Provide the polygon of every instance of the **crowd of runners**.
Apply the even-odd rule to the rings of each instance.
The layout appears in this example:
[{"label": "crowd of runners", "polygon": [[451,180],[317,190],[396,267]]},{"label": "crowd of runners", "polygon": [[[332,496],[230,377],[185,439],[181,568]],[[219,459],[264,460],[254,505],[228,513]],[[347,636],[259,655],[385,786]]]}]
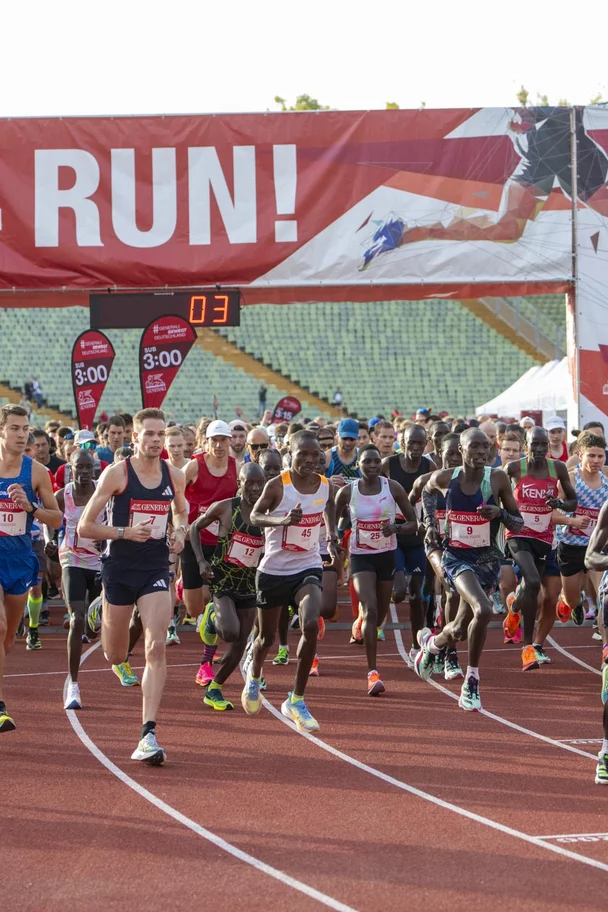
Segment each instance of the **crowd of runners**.
[{"label": "crowd of runners", "polygon": [[[165,683],[167,646],[179,644],[178,626],[195,625],[202,641],[201,662],[193,682],[202,687],[204,704],[218,712],[235,709],[224,692],[239,665],[246,676],[239,703],[249,716],[261,710],[266,658],[275,643],[272,665],[290,665],[289,629],[300,629],[293,684],[280,709],[303,733],[320,730],[304,698],[309,677],[319,675],[318,647],[328,621],[337,620],[339,589],[348,587],[353,617],[349,640],[365,654],[368,674],[362,676],[361,693],[377,698],[391,685],[381,675],[376,650],[392,603],[408,602],[412,639],[408,662],[420,678],[462,679],[459,706],[466,711],[481,710],[480,667],[489,622],[501,619],[506,643],[521,645],[521,671],[531,673],[552,661],[543,647],[554,624],[592,620],[601,648],[604,738],[595,774],[596,784],[608,784],[608,506],[605,432],[601,423],[587,425],[568,447],[566,426],[558,416],[546,419],[544,428],[525,417],[520,424],[437,416],[422,408],[411,420],[377,416],[366,422],[344,417],[335,427],[320,418],[300,423],[259,425],[203,418],[196,427],[169,426],[161,409],[145,409],[134,415],[116,415],[90,432],[49,422],[45,430],[30,427],[27,409],[9,404],[0,410],[0,733],[16,729],[1,691],[6,655],[20,633],[29,652],[42,648],[38,626],[49,622],[48,599],[62,594],[66,607],[68,681],[64,709],[79,710],[83,705],[78,676],[83,646],[101,631],[102,650],[123,686],[142,685],[142,731],[132,759],[159,766],[167,757],[157,741],[157,717]],[[146,656],[141,683],[128,662],[140,637]],[[221,661],[213,663],[219,640],[225,644]]]}]

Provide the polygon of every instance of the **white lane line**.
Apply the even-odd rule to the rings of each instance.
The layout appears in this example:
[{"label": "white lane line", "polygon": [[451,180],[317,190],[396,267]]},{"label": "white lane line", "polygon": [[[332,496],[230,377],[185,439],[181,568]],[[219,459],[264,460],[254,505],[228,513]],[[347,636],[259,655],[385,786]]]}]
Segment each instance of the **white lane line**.
[{"label": "white lane line", "polygon": [[601,676],[602,672],[596,668],[584,662],[580,659],[561,646],[549,635],[546,640],[560,653],[571,660],[573,662],[584,668],[593,672]]},{"label": "white lane line", "polygon": [[[335,899],[275,868],[236,847],[184,815],[134,780],[107,757],[90,738],[81,724],[76,711],[66,709],[66,714],[76,734],[85,746],[99,762],[123,783],[155,807],[193,832],[234,857],[263,873],[332,909],[342,912],[358,912],[354,908]],[[100,641],[84,653],[81,659],[81,664],[96,649],[101,645]],[[69,679],[67,675],[64,687],[64,697]]]},{"label": "white lane line", "polygon": [[[299,735],[323,750],[354,767],[414,796],[473,821],[510,836],[532,844],[539,847],[606,872],[608,872],[608,864],[587,857],[544,841],[541,837],[531,836],[444,800],[395,778],[350,756],[313,735],[298,731],[293,722],[284,717],[280,711],[263,696],[262,703],[269,712]],[[395,634],[401,632],[396,629]]]},{"label": "white lane line", "polygon": [[581,842],[590,841],[588,842],[604,841],[608,841],[608,833],[588,833],[584,834],[566,834],[543,836],[537,838],[549,840],[562,840],[574,842],[580,841]]},{"label": "white lane line", "polygon": [[581,744],[585,743],[592,744],[602,744],[602,739],[592,738],[594,739],[555,739],[563,743],[568,743]]},{"label": "white lane line", "polygon": [[[580,750],[567,744],[548,737],[519,725],[486,710],[482,709],[480,714],[521,733],[527,735],[556,747],[579,755],[590,759],[597,760],[597,756],[593,754]],[[408,664],[407,652],[404,646],[402,636],[400,630],[393,630],[397,647],[405,663]],[[458,696],[435,681],[431,678],[426,682],[454,700],[458,701]],[[391,615],[394,610],[391,604]]]}]

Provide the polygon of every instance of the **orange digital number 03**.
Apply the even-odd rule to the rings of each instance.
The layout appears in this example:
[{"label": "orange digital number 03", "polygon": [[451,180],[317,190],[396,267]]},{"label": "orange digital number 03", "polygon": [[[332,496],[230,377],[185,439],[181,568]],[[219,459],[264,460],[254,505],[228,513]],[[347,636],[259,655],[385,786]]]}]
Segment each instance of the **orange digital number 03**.
[{"label": "orange digital number 03", "polygon": [[207,299],[207,295],[203,295],[199,296],[192,296],[190,300],[190,307],[189,322],[192,324],[204,324],[205,322]]}]

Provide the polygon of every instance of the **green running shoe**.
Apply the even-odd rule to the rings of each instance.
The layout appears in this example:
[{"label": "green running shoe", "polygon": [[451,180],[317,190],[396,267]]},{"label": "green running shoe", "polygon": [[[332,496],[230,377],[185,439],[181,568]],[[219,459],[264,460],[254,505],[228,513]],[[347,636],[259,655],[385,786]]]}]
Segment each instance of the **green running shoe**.
[{"label": "green running shoe", "polygon": [[123,687],[139,686],[139,680],[132,670],[128,661],[128,660],[118,665],[112,665],[112,671],[117,675]]},{"label": "green running shoe", "polygon": [[217,646],[218,635],[213,622],[215,615],[215,611],[213,602],[209,602],[206,607],[200,624],[199,633],[202,641],[209,646]]},{"label": "green running shoe", "polygon": [[180,644],[180,640],[174,625],[169,625],[166,640],[166,645],[174,644],[178,645]]},{"label": "green running shoe", "polygon": [[469,676],[463,683],[459,700],[459,706],[466,711],[480,711],[482,707],[479,692],[479,680],[473,676]]},{"label": "green running shoe", "polygon": [[280,646],[277,652],[277,654],[273,660],[273,665],[289,665],[289,647]]},{"label": "green running shoe", "polygon": [[446,658],[446,649],[442,649],[440,653],[434,656],[433,673],[435,675],[444,675],[445,670]]},{"label": "green running shoe", "polygon": [[87,612],[87,620],[89,627],[93,633],[97,633],[101,629],[102,617],[102,597],[100,596],[93,600],[89,606]]},{"label": "green running shoe", "polygon": [[421,648],[416,655],[414,666],[415,673],[424,680],[429,680],[433,673],[435,660],[435,656],[431,654],[428,645],[430,639],[432,635],[430,629],[426,627],[418,632],[417,637],[418,642]]},{"label": "green running shoe", "polygon": [[212,687],[209,685],[205,690],[205,694],[203,700],[205,704],[219,711],[233,710],[234,706],[231,702],[223,698],[221,690],[218,686]]},{"label": "green running shoe", "polygon": [[608,755],[599,753],[598,758],[599,761],[596,767],[595,784],[604,785],[608,785]]},{"label": "green running shoe", "polygon": [[534,644],[534,650],[537,661],[539,665],[547,664],[551,664],[551,659],[545,651],[543,646],[538,644]]}]

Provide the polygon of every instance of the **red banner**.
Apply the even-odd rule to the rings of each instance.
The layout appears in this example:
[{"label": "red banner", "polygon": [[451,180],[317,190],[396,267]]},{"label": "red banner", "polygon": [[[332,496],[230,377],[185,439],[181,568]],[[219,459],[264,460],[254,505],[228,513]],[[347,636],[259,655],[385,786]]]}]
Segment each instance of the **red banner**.
[{"label": "red banner", "polygon": [[290,422],[301,410],[301,403],[297,398],[291,397],[284,397],[279,401],[274,410],[272,418],[272,422],[281,421]]},{"label": "red banner", "polygon": [[140,377],[143,407],[160,408],[170,387],[193,344],[196,339],[196,332],[188,322],[179,316],[167,315],[151,322],[143,332],[140,343]]},{"label": "red banner", "polygon": [[103,333],[95,330],[86,330],[76,339],[72,351],[72,381],[78,422],[81,429],[91,429],[94,421],[96,412],[107,383],[115,356],[113,345]]}]

